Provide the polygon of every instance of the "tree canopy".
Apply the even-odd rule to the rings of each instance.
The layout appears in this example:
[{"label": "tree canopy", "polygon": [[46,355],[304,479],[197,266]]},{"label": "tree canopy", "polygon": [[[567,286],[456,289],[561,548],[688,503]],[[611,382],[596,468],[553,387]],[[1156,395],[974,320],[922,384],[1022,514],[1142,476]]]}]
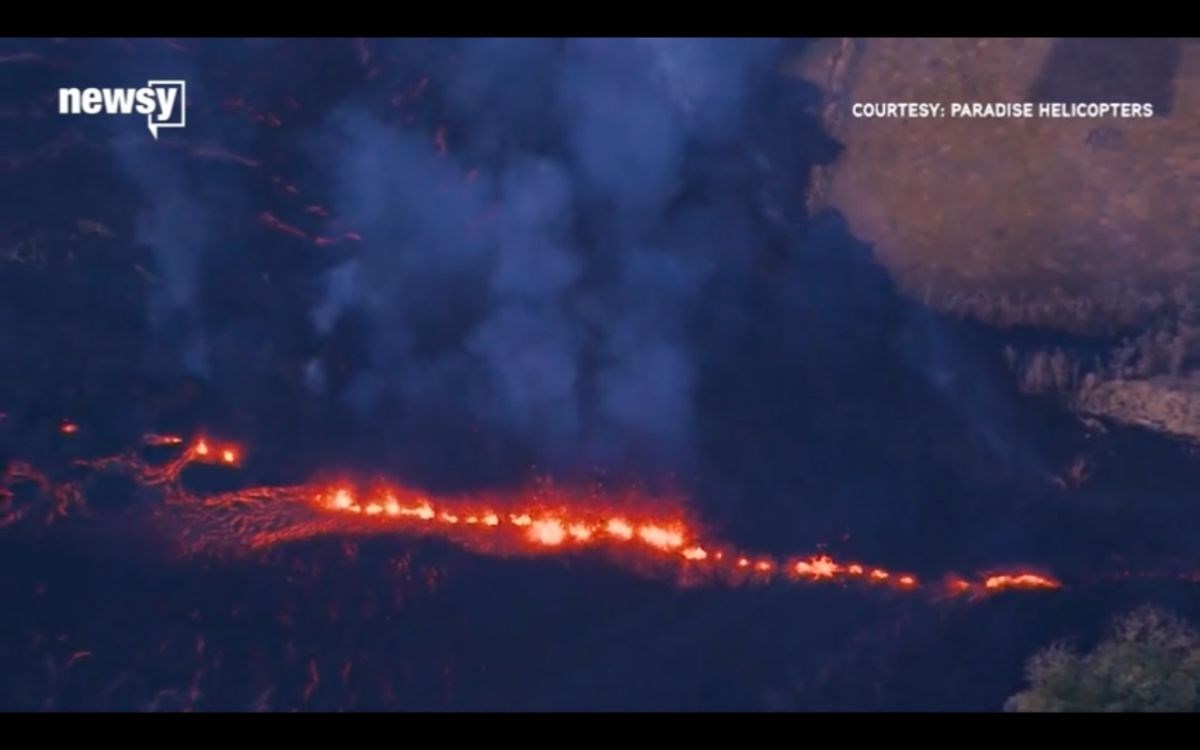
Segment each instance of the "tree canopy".
[{"label": "tree canopy", "polygon": [[1021,712],[1061,712],[1065,711],[1096,712],[1190,712],[1200,709],[1200,636],[1183,620],[1156,608],[1145,607],[1116,619],[1110,634],[1089,653],[1081,654],[1065,644],[1055,644],[1033,656],[1025,667],[1029,687],[1008,700],[1005,710]]}]

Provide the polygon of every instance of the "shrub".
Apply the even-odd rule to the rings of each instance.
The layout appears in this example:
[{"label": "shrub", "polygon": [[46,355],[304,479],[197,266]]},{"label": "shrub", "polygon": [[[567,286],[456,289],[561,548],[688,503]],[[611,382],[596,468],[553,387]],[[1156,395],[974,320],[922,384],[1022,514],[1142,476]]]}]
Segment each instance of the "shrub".
[{"label": "shrub", "polygon": [[1195,711],[1200,709],[1200,636],[1185,622],[1159,609],[1146,607],[1116,619],[1109,637],[1088,654],[1080,654],[1063,644],[1055,644],[1033,656],[1025,669],[1029,687],[1008,700],[1005,710],[1023,712],[1083,711],[1126,712],[1153,711]]}]

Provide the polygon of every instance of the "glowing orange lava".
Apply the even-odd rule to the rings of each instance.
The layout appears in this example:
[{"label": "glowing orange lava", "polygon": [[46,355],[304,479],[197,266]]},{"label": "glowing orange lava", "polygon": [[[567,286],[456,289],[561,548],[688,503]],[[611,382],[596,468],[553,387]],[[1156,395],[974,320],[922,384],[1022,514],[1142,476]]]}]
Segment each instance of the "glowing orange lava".
[{"label": "glowing orange lava", "polygon": [[828,556],[821,556],[805,560],[800,560],[793,563],[791,568],[795,575],[817,579],[825,578],[830,579],[842,571],[841,567]]},{"label": "glowing orange lava", "polygon": [[176,435],[150,433],[143,436],[143,443],[150,446],[165,446],[178,445],[183,443],[183,438]]},{"label": "glowing orange lava", "polygon": [[947,579],[946,586],[948,592],[954,595],[966,593],[970,591],[971,585],[968,581],[956,576],[951,576]]},{"label": "glowing orange lava", "polygon": [[538,544],[549,546],[556,546],[562,544],[566,537],[566,531],[561,522],[556,519],[545,519],[533,522],[529,529],[529,538]]},{"label": "glowing orange lava", "polygon": [[646,524],[639,528],[638,535],[643,541],[652,546],[661,549],[672,549],[682,546],[684,542],[684,537],[682,532],[653,524]]},{"label": "glowing orange lava", "polygon": [[1053,578],[1033,573],[1006,573],[990,575],[984,580],[984,587],[989,590],[1020,589],[1056,589],[1061,588],[1062,584]]},{"label": "glowing orange lava", "polygon": [[[439,536],[480,553],[501,555],[558,554],[595,550],[620,563],[634,563],[638,570],[672,570],[689,579],[761,583],[780,579],[795,582],[886,586],[900,592],[923,588],[916,575],[858,563],[843,563],[828,554],[782,559],[739,551],[709,538],[677,504],[658,499],[571,491],[544,484],[505,496],[493,495],[437,497],[409,487],[385,483],[362,490],[350,484],[259,487],[206,496],[193,495],[182,485],[182,472],[193,463],[232,467],[242,464],[243,452],[239,446],[199,436],[189,442],[179,436],[150,433],[141,441],[148,447],[181,447],[176,456],[159,464],[149,463],[140,452],[77,462],[96,471],[123,471],[144,485],[162,487],[168,513],[161,514],[181,540],[180,549],[189,554],[223,551],[251,551],[323,535],[388,533]],[[25,464],[10,463],[0,485],[0,527],[23,517],[14,508],[14,486],[30,483],[54,500],[52,513],[65,514],[65,509],[83,502],[77,485],[57,485]],[[1047,575],[1026,570],[983,575],[976,583],[952,575],[936,590],[953,595],[968,594],[975,596],[1012,590],[1061,589],[1062,583]]]},{"label": "glowing orange lava", "polygon": [[624,520],[619,518],[615,518],[609,520],[605,527],[609,535],[617,538],[628,540],[633,538],[634,532],[633,528]]}]

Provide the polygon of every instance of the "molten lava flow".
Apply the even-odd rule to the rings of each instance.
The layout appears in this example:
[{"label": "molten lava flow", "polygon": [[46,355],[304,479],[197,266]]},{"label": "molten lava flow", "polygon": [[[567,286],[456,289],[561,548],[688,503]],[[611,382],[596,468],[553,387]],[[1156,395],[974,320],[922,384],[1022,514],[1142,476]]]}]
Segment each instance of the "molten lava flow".
[{"label": "molten lava flow", "polygon": [[1061,583],[1052,578],[1034,573],[1002,573],[988,576],[984,582],[984,587],[989,590],[1020,589],[1056,589],[1061,588]]},{"label": "molten lava flow", "polygon": [[[74,482],[56,483],[26,463],[15,461],[8,464],[0,478],[0,528],[13,525],[31,516],[41,517],[46,525],[70,514],[72,510],[85,508],[85,500],[79,485]],[[22,485],[28,485],[36,490],[35,498],[19,503],[16,490]]]},{"label": "molten lava flow", "polygon": [[1057,579],[1047,574],[1028,571],[1014,571],[1010,572],[985,574],[979,582],[971,582],[954,575],[948,576],[943,582],[943,594],[952,597],[961,597],[976,598],[1006,591],[1059,590],[1064,585]]},{"label": "molten lava flow", "polygon": [[[786,559],[737,551],[708,537],[678,505],[629,493],[618,495],[575,491],[544,483],[508,495],[486,494],[440,497],[391,482],[368,486],[314,484],[251,488],[210,495],[194,495],[181,482],[184,470],[195,463],[231,467],[240,465],[244,453],[238,445],[201,436],[188,440],[174,434],[145,434],[142,451],[77,462],[86,469],[123,472],[142,485],[163,489],[164,502],[154,516],[182,554],[237,554],[324,535],[398,534],[440,537],[474,551],[493,555],[546,555],[594,551],[639,569],[670,571],[690,581],[705,580],[764,583],[770,581],[885,587],[904,592],[923,588],[916,576],[858,562],[842,562],[827,554]],[[25,464],[10,464],[0,486],[0,527],[24,516],[14,510],[14,487],[24,481],[54,500],[51,518],[83,500],[77,484],[57,485]],[[952,576],[937,590],[950,595],[982,595],[1012,590],[1057,589],[1062,585],[1049,575],[1026,571],[991,573],[974,582]],[[168,449],[178,452],[161,463],[151,463],[143,454]]]},{"label": "molten lava flow", "polygon": [[566,538],[566,531],[561,521],[554,519],[545,519],[532,522],[529,531],[529,539],[536,544],[547,546],[559,546]]},{"label": "molten lava flow", "polygon": [[[241,452],[238,446],[230,443],[215,444],[202,437],[197,437],[178,456],[160,465],[155,465],[148,462],[137,452],[93,459],[78,460],[78,465],[100,471],[119,471],[131,474],[138,483],[150,486],[173,485],[177,483],[183,470],[193,463],[224,464],[234,466],[239,464]],[[181,445],[184,441],[178,436],[152,433],[143,436],[142,444],[152,447]]]},{"label": "molten lava flow", "polygon": [[308,234],[304,231],[295,226],[283,221],[270,212],[261,212],[258,217],[259,223],[266,227],[297,239],[308,240]]}]

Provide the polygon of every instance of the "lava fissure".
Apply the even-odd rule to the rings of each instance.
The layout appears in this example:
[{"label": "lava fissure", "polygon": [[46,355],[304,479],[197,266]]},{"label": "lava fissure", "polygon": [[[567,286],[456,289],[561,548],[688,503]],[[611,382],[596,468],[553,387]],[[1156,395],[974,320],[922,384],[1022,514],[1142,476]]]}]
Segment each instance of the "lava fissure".
[{"label": "lava fissure", "polygon": [[[936,585],[925,585],[912,574],[860,562],[843,562],[827,554],[783,558],[747,552],[705,536],[680,505],[630,494],[565,490],[545,481],[513,495],[489,494],[441,497],[395,483],[381,482],[362,488],[345,483],[316,482],[302,485],[254,487],[207,495],[196,494],[182,486],[182,472],[193,463],[238,467],[243,456],[240,446],[199,437],[186,442],[181,436],[150,433],[142,439],[146,447],[179,451],[164,463],[150,463],[140,451],[76,462],[91,471],[125,473],[140,485],[162,489],[164,502],[156,508],[156,517],[184,555],[249,552],[324,535],[396,534],[439,537],[478,553],[494,555],[553,555],[593,551],[629,568],[671,572],[680,582],[766,583],[779,581],[884,587],[898,591],[933,590],[940,595],[972,598],[1008,590],[1054,590],[1063,584],[1048,574],[1024,570],[992,571],[973,580],[949,575]],[[77,483],[55,484],[25,463],[10,463],[0,486],[0,527],[23,519],[28,508],[16,508],[14,490],[20,483],[32,483],[42,495],[53,499],[49,520],[67,513],[70,507],[84,502]]]}]

